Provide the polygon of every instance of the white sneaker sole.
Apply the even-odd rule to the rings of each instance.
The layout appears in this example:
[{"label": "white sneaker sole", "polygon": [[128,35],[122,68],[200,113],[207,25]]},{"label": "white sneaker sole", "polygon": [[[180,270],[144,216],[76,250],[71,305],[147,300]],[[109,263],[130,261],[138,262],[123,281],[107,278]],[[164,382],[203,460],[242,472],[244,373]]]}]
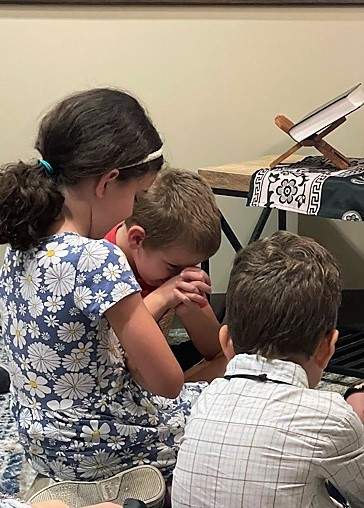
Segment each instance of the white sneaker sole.
[{"label": "white sneaker sole", "polygon": [[142,465],[124,471],[108,479],[93,482],[71,481],[56,482],[49,486],[42,489],[31,497],[28,501],[28,504],[43,502],[53,500],[60,500],[73,508],[79,508],[104,502],[113,502],[117,504],[122,505],[126,499],[131,498],[142,501],[150,508],[161,508],[163,505],[166,488],[164,479],[159,470],[154,467],[147,465]]}]

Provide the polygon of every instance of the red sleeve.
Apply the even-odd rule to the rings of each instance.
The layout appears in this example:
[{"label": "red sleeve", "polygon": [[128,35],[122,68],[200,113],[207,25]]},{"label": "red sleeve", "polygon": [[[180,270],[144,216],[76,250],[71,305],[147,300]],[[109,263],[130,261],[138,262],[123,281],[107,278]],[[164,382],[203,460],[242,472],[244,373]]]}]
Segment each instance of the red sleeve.
[{"label": "red sleeve", "polygon": [[116,245],[116,238],[117,232],[120,227],[123,224],[119,224],[117,225],[105,235],[105,239],[112,243]]}]

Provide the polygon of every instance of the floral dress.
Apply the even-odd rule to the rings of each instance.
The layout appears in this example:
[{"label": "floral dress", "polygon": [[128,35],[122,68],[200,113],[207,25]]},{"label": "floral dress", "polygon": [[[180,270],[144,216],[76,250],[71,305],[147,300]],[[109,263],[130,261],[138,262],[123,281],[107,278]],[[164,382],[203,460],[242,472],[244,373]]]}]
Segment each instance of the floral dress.
[{"label": "floral dress", "polygon": [[104,315],[105,311],[125,297],[140,290],[124,255],[120,249],[105,240],[91,240],[74,233],[62,233],[47,238],[37,248],[22,252],[8,249],[0,275],[0,316],[3,335],[8,352],[13,394],[13,413],[18,422],[20,440],[34,468],[40,473],[61,480],[92,480],[110,477],[124,469],[143,463],[155,464],[168,478],[175,464],[178,447],[191,406],[203,388],[203,384],[186,384],[177,399],[172,400],[150,394],[133,381],[126,367],[123,349]]}]

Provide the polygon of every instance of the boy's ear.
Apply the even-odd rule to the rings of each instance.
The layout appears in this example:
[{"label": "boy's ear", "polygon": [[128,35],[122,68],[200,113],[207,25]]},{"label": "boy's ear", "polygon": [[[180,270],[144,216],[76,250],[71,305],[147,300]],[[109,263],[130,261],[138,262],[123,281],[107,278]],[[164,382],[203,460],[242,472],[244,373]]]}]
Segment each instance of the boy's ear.
[{"label": "boy's ear", "polygon": [[138,225],[132,225],[127,231],[127,236],[129,247],[132,249],[137,249],[141,247],[146,237],[145,229]]},{"label": "boy's ear", "polygon": [[334,353],[337,340],[338,340],[339,333],[337,329],[333,329],[326,334],[324,338],[320,341],[313,356],[315,362],[320,369],[325,369]]},{"label": "boy's ear", "polygon": [[234,357],[236,353],[235,354],[233,343],[229,333],[228,327],[227,325],[223,325],[220,329],[219,334],[219,338],[221,347],[224,354],[228,361],[229,361]]}]

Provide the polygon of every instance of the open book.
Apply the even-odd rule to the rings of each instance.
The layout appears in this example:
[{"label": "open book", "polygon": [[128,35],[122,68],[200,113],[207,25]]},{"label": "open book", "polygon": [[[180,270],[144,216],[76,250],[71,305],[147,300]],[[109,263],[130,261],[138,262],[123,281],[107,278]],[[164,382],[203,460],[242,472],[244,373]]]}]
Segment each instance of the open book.
[{"label": "open book", "polygon": [[364,90],[359,82],[358,84],[329,102],[321,106],[307,115],[293,126],[288,133],[297,142],[303,141],[312,135],[318,133],[336,121],[346,116],[360,107],[364,104]]}]

